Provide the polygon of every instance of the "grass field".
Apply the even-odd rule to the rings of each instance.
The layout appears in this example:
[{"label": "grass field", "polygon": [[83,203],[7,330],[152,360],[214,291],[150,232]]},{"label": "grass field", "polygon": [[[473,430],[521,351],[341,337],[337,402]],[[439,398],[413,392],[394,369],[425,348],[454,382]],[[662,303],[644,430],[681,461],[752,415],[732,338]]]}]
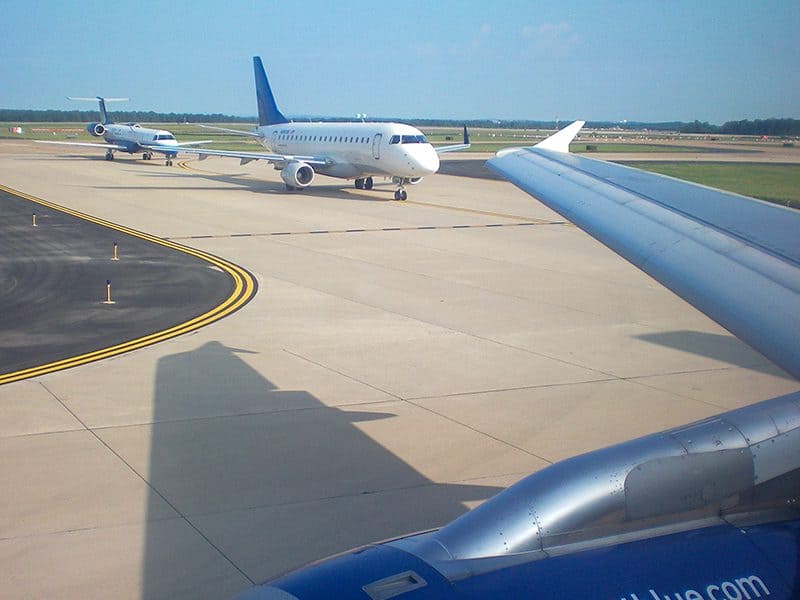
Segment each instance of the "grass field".
[{"label": "grass field", "polygon": [[[800,166],[743,163],[641,162],[627,162],[632,166],[796,208],[800,208]],[[175,123],[147,124],[143,126],[166,129],[174,133],[179,141],[214,140],[208,147],[225,150],[257,151],[263,147],[253,139],[207,129],[191,123]],[[91,142],[102,143],[102,139],[90,136],[82,123],[20,123],[25,132],[22,136],[11,133],[7,129],[16,123],[0,123],[0,139],[18,139]],[[473,145],[470,152],[495,152],[503,148],[532,145],[553,132],[542,130],[472,130],[470,134]],[[587,144],[595,147],[588,154],[615,152],[641,153],[702,151],[697,149],[665,144],[631,143],[609,143],[582,141],[571,145],[571,150],[578,153],[587,152]],[[433,128],[424,131],[433,144],[452,144],[461,141],[462,132],[460,128]],[[250,127],[240,124],[220,124],[220,126],[247,131]]]},{"label": "grass field", "polygon": [[627,162],[624,164],[648,171],[655,172],[752,197],[800,209],[800,165],[784,165],[741,163],[642,162]]}]

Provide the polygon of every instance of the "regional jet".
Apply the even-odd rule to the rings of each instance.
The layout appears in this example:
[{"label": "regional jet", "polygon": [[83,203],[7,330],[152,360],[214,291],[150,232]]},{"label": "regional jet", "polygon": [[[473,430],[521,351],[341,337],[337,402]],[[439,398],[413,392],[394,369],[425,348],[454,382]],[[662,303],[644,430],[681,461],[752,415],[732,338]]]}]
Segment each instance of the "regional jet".
[{"label": "regional jet", "polygon": [[[306,567],[245,592],[241,599],[303,600],[313,598],[427,599],[526,598],[541,600],[592,598],[607,600],[787,600],[800,597],[800,391],[700,421],[568,459],[530,475],[441,529],[374,544]],[[569,143],[584,123],[576,122],[534,147],[505,150],[487,162],[489,167],[586,231],[754,347],[797,379],[800,371],[800,212],[616,164],[569,154]]]},{"label": "regional jet", "polygon": [[133,154],[141,152],[144,160],[151,160],[155,151],[165,155],[165,165],[171,166],[179,148],[206,143],[208,140],[178,143],[174,135],[169,131],[146,128],[136,123],[130,123],[118,124],[113,122],[108,115],[105,102],[124,101],[128,98],[106,98],[98,96],[94,98],[68,97],[72,100],[98,101],[102,121],[89,123],[85,128],[93,137],[103,137],[106,143],[47,141],[37,141],[42,143],[99,148],[105,149],[105,160],[113,160],[115,151],[121,151]]},{"label": "regional jet", "polygon": [[469,148],[470,144],[466,127],[463,132],[463,143],[436,147],[431,145],[421,131],[411,126],[398,123],[356,122],[291,122],[278,109],[260,57],[253,57],[259,124],[252,132],[221,128],[216,129],[257,139],[269,152],[220,151],[203,149],[181,150],[203,156],[219,156],[239,158],[242,165],[255,160],[266,160],[279,170],[287,190],[301,190],[312,184],[316,173],[332,177],[353,180],[356,188],[369,190],[373,188],[375,176],[388,177],[397,186],[394,195],[395,200],[407,200],[406,184],[418,184],[423,177],[438,172],[440,154]]}]

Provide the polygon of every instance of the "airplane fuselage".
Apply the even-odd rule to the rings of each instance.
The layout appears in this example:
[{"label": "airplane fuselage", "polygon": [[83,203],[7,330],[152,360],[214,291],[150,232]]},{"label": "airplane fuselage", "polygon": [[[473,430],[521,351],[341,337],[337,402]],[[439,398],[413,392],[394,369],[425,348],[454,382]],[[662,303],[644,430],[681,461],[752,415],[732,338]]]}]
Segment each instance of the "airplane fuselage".
[{"label": "airplane fuselage", "polygon": [[436,172],[439,167],[439,159],[435,150],[418,129],[408,125],[393,123],[349,122],[337,123],[321,122],[312,123],[284,123],[257,127],[261,143],[270,151],[295,157],[302,161],[303,156],[325,156],[330,160],[324,165],[315,165],[314,170],[328,176],[351,179],[370,176],[399,177],[414,180]]},{"label": "airplane fuselage", "polygon": [[178,144],[173,134],[168,131],[146,128],[134,123],[119,124],[114,123],[102,125],[103,131],[102,136],[106,142],[123,147],[129,153],[147,152],[146,146],[158,145],[163,146],[173,146],[177,148]]}]

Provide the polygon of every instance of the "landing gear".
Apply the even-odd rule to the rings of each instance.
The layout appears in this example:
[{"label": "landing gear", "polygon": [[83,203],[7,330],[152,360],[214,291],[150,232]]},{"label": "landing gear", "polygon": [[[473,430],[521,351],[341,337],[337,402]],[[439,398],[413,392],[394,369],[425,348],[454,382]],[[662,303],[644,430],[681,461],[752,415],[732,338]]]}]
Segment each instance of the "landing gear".
[{"label": "landing gear", "polygon": [[165,165],[168,166],[173,166],[173,161],[171,158],[167,158],[165,161]]},{"label": "landing gear", "polygon": [[403,201],[407,200],[407,193],[402,184],[401,183],[399,187],[394,193],[394,199]]},{"label": "landing gear", "polygon": [[107,161],[114,160],[114,155],[112,151],[111,150],[107,150],[105,156],[105,158]]},{"label": "landing gear", "polygon": [[143,160],[151,160],[153,155],[152,152],[144,152],[143,155]]},{"label": "landing gear", "polygon": [[373,177],[368,177],[366,178],[359,178],[355,179],[355,185],[356,189],[360,189],[371,190],[373,187]]}]

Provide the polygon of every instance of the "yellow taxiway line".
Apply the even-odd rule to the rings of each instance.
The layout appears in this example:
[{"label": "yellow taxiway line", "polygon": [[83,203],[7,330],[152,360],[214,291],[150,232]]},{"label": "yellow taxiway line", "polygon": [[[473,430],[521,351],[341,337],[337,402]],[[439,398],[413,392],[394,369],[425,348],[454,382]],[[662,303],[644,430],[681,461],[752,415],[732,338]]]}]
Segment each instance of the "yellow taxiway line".
[{"label": "yellow taxiway line", "polygon": [[246,304],[256,294],[257,286],[253,276],[241,267],[214,255],[95,217],[0,185],[0,190],[57,211],[175,250],[185,253],[205,261],[227,273],[234,280],[234,289],[230,296],[217,306],[194,318],[166,329],[112,346],[38,366],[0,375],[0,385],[54,372],[114,356],[166,340],[193,331],[231,314]]}]

